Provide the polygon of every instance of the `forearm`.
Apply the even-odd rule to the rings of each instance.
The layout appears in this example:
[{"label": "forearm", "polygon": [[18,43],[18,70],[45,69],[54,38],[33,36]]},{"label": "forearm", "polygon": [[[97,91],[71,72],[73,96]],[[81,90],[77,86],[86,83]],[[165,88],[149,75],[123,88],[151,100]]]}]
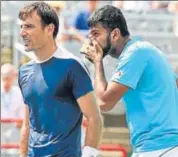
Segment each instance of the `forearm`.
[{"label": "forearm", "polygon": [[28,147],[29,132],[29,128],[24,126],[23,124],[22,127],[20,135],[20,156],[25,157],[27,157]]},{"label": "forearm", "polygon": [[99,99],[96,101],[98,101],[98,105],[99,105],[101,111],[103,112],[107,112],[112,110],[113,108],[112,102],[103,102]]},{"label": "forearm", "polygon": [[94,86],[96,94],[99,98],[100,100],[102,97],[102,96],[107,88],[107,83],[104,72],[103,62],[101,61],[99,62],[97,62],[94,64],[95,68],[95,75]]},{"label": "forearm", "polygon": [[97,148],[99,144],[100,138],[101,138],[103,123],[101,115],[99,118],[88,118],[88,124],[86,132],[85,145],[85,146],[89,146],[95,148]]}]

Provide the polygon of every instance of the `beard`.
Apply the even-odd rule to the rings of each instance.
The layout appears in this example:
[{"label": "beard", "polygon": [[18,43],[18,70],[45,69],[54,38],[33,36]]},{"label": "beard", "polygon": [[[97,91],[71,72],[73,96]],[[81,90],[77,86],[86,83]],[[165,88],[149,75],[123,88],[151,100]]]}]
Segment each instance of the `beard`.
[{"label": "beard", "polygon": [[107,35],[107,41],[106,46],[102,48],[103,52],[103,59],[107,54],[108,56],[108,54],[112,56],[112,54],[115,54],[116,50],[116,48],[111,44],[110,33]]}]

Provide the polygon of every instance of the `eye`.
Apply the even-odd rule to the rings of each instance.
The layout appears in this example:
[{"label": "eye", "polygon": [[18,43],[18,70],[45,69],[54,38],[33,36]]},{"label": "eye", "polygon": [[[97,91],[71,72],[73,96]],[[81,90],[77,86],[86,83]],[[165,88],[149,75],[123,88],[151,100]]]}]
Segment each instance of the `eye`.
[{"label": "eye", "polygon": [[27,24],[25,25],[21,25],[21,29],[30,29],[34,27],[33,25]]},{"label": "eye", "polygon": [[28,29],[34,27],[31,25],[25,25],[25,29],[26,27]]},{"label": "eye", "polygon": [[94,32],[93,35],[94,36],[96,37],[100,35],[99,34],[98,32]]}]

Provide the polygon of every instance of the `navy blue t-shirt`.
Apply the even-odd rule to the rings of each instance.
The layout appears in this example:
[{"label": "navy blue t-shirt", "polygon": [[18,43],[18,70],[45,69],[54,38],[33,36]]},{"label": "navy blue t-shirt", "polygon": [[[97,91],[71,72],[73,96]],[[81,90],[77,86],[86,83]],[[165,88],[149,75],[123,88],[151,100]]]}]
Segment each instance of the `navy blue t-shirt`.
[{"label": "navy blue t-shirt", "polygon": [[70,53],[65,50],[58,47],[58,48],[54,54],[51,58],[43,62],[39,63],[32,61],[21,67],[19,73],[19,85],[21,89],[25,104],[27,104],[29,108],[30,128],[28,155],[30,157],[53,157],[51,156],[60,157],[81,157],[81,130],[82,114],[78,104],[77,99],[91,91],[93,91],[91,80],[88,73],[83,64],[80,60]]}]

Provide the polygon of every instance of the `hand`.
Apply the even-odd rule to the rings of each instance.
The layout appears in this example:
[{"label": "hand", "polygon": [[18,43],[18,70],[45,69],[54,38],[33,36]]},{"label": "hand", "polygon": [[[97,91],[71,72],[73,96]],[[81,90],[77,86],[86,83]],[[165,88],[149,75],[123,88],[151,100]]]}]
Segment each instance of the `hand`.
[{"label": "hand", "polygon": [[85,146],[82,153],[82,157],[100,157],[100,152],[95,148],[89,146]]},{"label": "hand", "polygon": [[92,40],[89,42],[89,41],[82,46],[81,51],[82,54],[85,54],[85,57],[91,61],[91,62],[95,64],[97,62],[101,62],[103,58],[103,51],[101,47],[98,42],[94,39]]}]

